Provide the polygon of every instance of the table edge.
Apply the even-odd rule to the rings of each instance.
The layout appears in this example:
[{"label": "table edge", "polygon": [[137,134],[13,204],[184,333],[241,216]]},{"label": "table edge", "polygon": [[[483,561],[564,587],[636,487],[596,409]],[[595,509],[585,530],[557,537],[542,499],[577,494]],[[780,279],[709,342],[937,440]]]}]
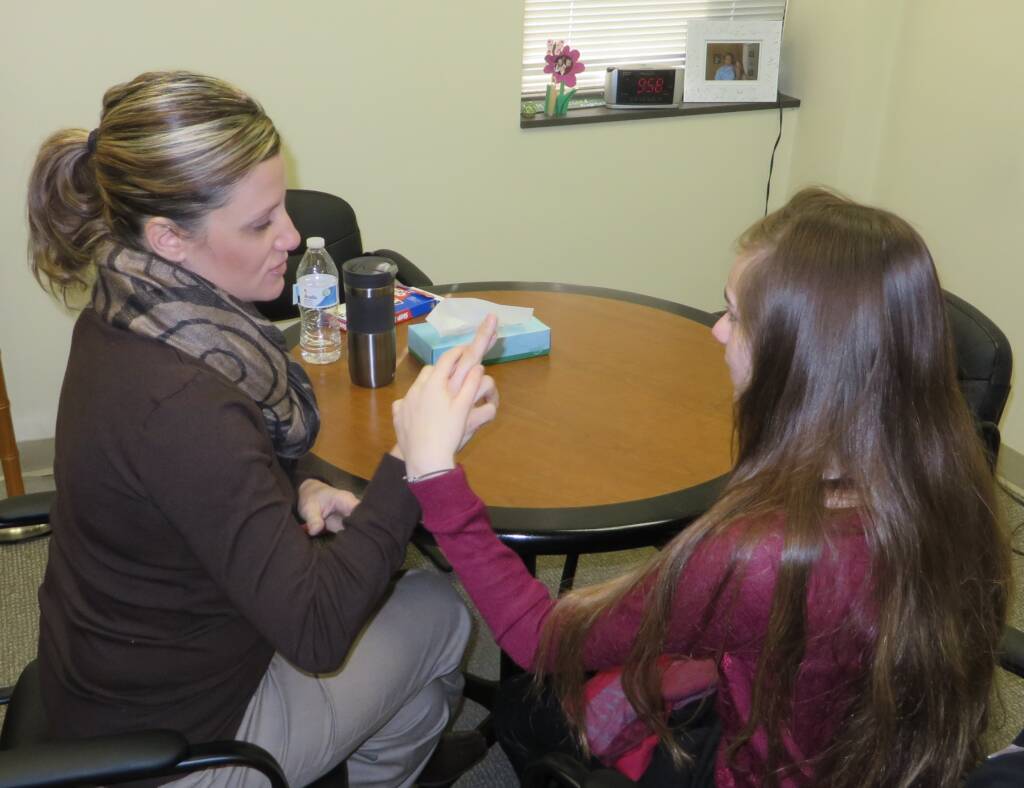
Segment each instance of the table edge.
[{"label": "table edge", "polygon": [[595,286],[553,282],[486,281],[436,285],[429,290],[441,295],[490,290],[533,291],[563,292],[608,298],[650,307],[682,316],[706,326],[713,326],[718,316],[703,310],[666,299],[618,289]]}]

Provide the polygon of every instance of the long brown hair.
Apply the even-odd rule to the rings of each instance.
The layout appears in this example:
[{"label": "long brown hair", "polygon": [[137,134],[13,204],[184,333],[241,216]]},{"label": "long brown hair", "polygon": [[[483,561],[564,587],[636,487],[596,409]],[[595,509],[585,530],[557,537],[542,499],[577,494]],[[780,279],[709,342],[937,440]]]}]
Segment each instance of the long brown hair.
[{"label": "long brown hair", "polygon": [[251,168],[278,153],[281,140],[271,120],[256,101],[224,81],[187,71],[146,72],[126,83],[110,88],[104,95],[100,122],[95,130],[67,129],[54,133],[42,144],[30,176],[28,193],[29,255],[36,279],[66,297],[69,290],[89,287],[91,267],[103,245],[109,242],[145,252],[142,229],[149,217],[168,217],[189,233],[199,230],[206,213],[227,203],[232,188]]},{"label": "long brown hair", "polygon": [[[723,533],[734,521],[784,513],[783,547],[763,649],[759,655],[750,718],[736,740],[724,743],[731,755],[760,729],[768,735],[769,786],[798,765],[784,763],[783,736],[805,647],[808,578],[829,537],[829,495],[856,500],[870,554],[875,638],[865,673],[832,745],[813,759],[817,783],[838,787],[956,785],[965,768],[980,758],[979,737],[985,727],[996,651],[1005,621],[1010,570],[1008,544],[996,516],[992,475],[956,379],[954,353],[933,261],[920,235],[898,216],[811,188],[749,229],[739,240],[740,253],[752,259],[735,288],[739,326],[751,352],[751,376],[735,404],[736,462],[725,492],[708,513],[631,575],[563,596],[547,621],[535,665],[547,671],[577,732],[584,714],[582,652],[590,626],[640,583],[650,588],[641,625],[624,667],[623,685],[631,702],[677,758],[682,756],[661,718],[660,676],[655,661],[662,652],[679,577],[698,544]],[[741,573],[758,534],[747,530],[736,547],[727,576]]]}]

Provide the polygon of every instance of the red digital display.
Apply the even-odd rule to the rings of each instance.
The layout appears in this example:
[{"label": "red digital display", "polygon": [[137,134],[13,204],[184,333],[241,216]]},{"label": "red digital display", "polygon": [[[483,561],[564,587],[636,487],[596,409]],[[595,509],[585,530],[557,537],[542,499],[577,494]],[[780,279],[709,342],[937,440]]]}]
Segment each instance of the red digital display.
[{"label": "red digital display", "polygon": [[622,68],[617,70],[617,81],[614,104],[633,106],[668,106],[672,104],[678,71],[672,68],[660,69],[638,69]]},{"label": "red digital display", "polygon": [[662,77],[640,77],[637,81],[637,94],[658,94],[664,91],[665,81]]}]

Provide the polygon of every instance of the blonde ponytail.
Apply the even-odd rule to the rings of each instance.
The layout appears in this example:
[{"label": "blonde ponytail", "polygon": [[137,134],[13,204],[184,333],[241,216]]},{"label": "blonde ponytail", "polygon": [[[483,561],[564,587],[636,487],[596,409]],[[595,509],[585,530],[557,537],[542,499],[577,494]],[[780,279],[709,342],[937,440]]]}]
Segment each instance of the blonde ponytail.
[{"label": "blonde ponytail", "polygon": [[66,297],[68,290],[86,289],[91,281],[90,268],[98,247],[109,235],[102,213],[102,202],[88,145],[88,133],[80,129],[66,129],[53,134],[42,145],[32,170],[28,194],[29,252],[33,273],[41,284]]}]

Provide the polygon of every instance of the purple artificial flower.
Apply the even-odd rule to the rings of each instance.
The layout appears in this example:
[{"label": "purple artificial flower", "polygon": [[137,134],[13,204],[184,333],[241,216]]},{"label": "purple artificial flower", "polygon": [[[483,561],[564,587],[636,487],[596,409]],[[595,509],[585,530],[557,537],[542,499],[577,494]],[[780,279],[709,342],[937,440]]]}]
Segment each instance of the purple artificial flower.
[{"label": "purple artificial flower", "polygon": [[579,61],[580,51],[564,46],[560,53],[546,55],[545,59],[547,64],[544,68],[544,73],[551,73],[554,82],[561,83],[570,88],[576,87],[576,74],[585,71],[585,65]]}]

